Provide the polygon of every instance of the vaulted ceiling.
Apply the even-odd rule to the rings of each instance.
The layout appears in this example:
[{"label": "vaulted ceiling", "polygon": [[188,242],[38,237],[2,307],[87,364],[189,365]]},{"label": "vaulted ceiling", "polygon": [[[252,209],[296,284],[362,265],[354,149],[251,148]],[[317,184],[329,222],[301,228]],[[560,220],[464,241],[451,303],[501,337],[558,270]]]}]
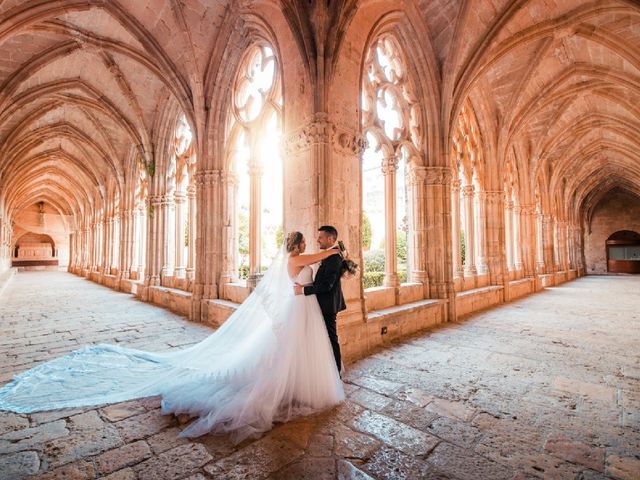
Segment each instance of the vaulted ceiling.
[{"label": "vaulted ceiling", "polygon": [[443,124],[453,124],[461,105],[470,100],[478,119],[485,148],[485,158],[496,163],[494,183],[499,184],[501,165],[509,159],[517,166],[523,194],[532,195],[535,185],[541,184],[546,194],[560,195],[568,205],[593,207],[607,191],[618,187],[640,195],[640,6],[633,0],[470,0],[336,1],[328,4],[290,0],[242,0],[216,1],[194,0],[68,0],[52,1],[0,0],[0,195],[8,212],[15,212],[42,200],[66,215],[80,214],[112,185],[122,182],[132,162],[149,162],[157,146],[156,136],[163,106],[170,100],[178,104],[191,121],[204,106],[203,89],[224,59],[215,54],[229,38],[229,21],[243,12],[267,3],[286,17],[304,55],[313,56],[319,53],[319,36],[336,39],[350,25],[344,19],[336,33],[330,27],[336,18],[349,19],[357,9],[373,8],[402,11],[427,29],[440,82]]}]

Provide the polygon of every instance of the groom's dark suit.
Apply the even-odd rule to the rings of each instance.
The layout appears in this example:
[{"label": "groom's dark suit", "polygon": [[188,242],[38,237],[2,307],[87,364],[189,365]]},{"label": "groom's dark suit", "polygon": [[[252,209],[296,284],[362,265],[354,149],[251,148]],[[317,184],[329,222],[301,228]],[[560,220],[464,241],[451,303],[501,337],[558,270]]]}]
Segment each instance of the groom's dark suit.
[{"label": "groom's dark suit", "polygon": [[346,309],[344,298],[342,293],[340,280],[341,274],[341,267],[343,260],[341,255],[332,255],[321,262],[320,266],[315,277],[313,284],[304,288],[304,295],[310,295],[315,294],[321,309],[339,372],[341,369],[341,356],[337,333],[336,322],[336,316],[338,312]]}]

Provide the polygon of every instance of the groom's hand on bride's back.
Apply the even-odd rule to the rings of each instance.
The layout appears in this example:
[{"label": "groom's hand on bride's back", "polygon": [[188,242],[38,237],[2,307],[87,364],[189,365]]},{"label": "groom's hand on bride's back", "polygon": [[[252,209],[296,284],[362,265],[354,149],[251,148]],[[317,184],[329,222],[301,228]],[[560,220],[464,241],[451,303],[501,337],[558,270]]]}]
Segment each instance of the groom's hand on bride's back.
[{"label": "groom's hand on bride's back", "polygon": [[304,293],[304,287],[301,285],[297,283],[295,283],[294,286],[294,294],[296,295],[300,295]]}]

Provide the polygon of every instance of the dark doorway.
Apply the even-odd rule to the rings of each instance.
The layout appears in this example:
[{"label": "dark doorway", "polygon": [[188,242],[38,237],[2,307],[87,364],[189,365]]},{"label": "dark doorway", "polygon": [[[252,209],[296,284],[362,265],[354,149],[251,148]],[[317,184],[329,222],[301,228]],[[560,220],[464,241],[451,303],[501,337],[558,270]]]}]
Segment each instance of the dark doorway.
[{"label": "dark doorway", "polygon": [[640,273],[640,234],[627,230],[621,230],[611,235],[606,241],[607,263],[607,268],[610,273],[629,273],[636,274]]}]

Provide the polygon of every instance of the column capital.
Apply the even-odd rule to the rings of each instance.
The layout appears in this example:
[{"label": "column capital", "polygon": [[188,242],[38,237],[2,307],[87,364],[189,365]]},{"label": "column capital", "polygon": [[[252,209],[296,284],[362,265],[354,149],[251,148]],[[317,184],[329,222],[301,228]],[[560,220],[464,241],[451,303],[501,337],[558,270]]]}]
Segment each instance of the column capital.
[{"label": "column capital", "polygon": [[451,184],[453,177],[452,169],[449,167],[434,166],[426,167],[426,181],[427,185],[444,185]]},{"label": "column capital", "polygon": [[408,173],[407,177],[408,185],[412,186],[416,186],[424,184],[426,180],[427,176],[427,168],[423,166],[411,164],[408,169]]},{"label": "column capital", "polygon": [[[230,186],[234,186],[238,184],[239,183],[238,179],[238,175],[235,172],[227,170],[225,170],[221,172],[221,180],[223,184]],[[193,194],[195,194],[195,190],[193,190]]]},{"label": "column capital", "polygon": [[398,159],[394,156],[392,157],[387,157],[383,159],[381,168],[382,170],[383,175],[387,175],[393,172],[397,171],[398,165]]},{"label": "column capital", "polygon": [[485,191],[485,194],[487,202],[491,204],[498,204],[505,201],[505,195],[504,191],[500,190],[496,191]]},{"label": "column capital", "polygon": [[332,145],[337,152],[349,155],[360,156],[368,146],[368,143],[365,136],[358,131],[336,124],[328,113],[324,112],[316,112],[305,120],[303,125],[294,130],[286,136],[283,142],[283,149],[286,154],[295,154],[310,149],[313,145],[323,144]]},{"label": "column capital", "polygon": [[464,185],[466,186],[462,187],[462,193],[464,197],[471,197],[474,195],[475,187],[472,185]]},{"label": "column capital", "polygon": [[180,191],[176,191],[173,196],[176,204],[180,204],[185,203],[186,197],[187,199],[187,194],[184,192]]},{"label": "column capital", "polygon": [[301,127],[294,130],[285,137],[283,143],[283,148],[286,154],[295,154],[308,149],[317,144],[330,144],[336,132],[336,127],[329,117],[329,114],[325,112],[315,112],[312,116],[307,118]]},{"label": "column capital", "polygon": [[198,170],[195,175],[196,184],[205,186],[208,185],[212,185],[220,182],[221,170],[215,169],[213,170]]},{"label": "column capital", "polygon": [[263,175],[264,169],[263,165],[257,161],[253,161],[249,163],[248,168],[248,172],[250,176],[255,177],[253,176],[260,177]]},{"label": "column capital", "polygon": [[535,212],[535,205],[531,204],[521,204],[520,207],[520,212],[525,215],[533,215]]}]

